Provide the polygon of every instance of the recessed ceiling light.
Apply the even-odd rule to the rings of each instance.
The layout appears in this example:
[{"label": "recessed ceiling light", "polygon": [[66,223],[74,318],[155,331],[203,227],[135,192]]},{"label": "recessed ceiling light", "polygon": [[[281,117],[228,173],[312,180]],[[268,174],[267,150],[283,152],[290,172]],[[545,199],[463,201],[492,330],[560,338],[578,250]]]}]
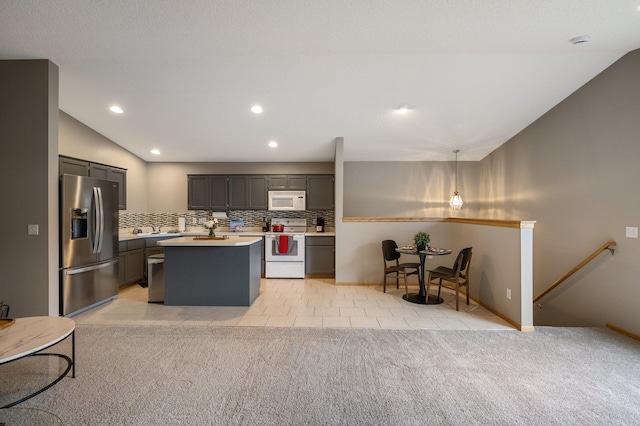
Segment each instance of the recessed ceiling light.
[{"label": "recessed ceiling light", "polygon": [[160,155],[161,152],[157,149],[152,149],[150,152],[155,155]]},{"label": "recessed ceiling light", "polygon": [[274,141],[271,141],[268,143],[269,147],[274,148],[278,146],[278,143]]},{"label": "recessed ceiling light", "polygon": [[256,114],[259,114],[263,112],[263,110],[261,106],[259,105],[255,105],[251,107],[251,111]]},{"label": "recessed ceiling light", "polygon": [[122,114],[124,111],[119,106],[115,105],[114,105],[109,108],[110,110],[111,111],[118,114]]},{"label": "recessed ceiling light", "polygon": [[399,106],[398,106],[397,110],[398,112],[403,114],[408,112],[410,109],[409,105],[407,104],[403,104]]},{"label": "recessed ceiling light", "polygon": [[572,44],[576,45],[579,44],[586,43],[590,40],[590,36],[586,35],[582,35],[573,38],[569,40]]}]

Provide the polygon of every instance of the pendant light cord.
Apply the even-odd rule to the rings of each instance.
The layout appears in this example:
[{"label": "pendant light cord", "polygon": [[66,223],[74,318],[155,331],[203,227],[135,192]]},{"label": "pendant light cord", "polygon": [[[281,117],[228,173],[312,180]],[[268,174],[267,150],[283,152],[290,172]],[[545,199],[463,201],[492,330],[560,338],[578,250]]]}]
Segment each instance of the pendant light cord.
[{"label": "pendant light cord", "polygon": [[458,155],[459,149],[457,149],[453,151],[455,154],[455,191],[454,191],[457,196],[458,193],[457,188],[457,184],[458,166]]}]

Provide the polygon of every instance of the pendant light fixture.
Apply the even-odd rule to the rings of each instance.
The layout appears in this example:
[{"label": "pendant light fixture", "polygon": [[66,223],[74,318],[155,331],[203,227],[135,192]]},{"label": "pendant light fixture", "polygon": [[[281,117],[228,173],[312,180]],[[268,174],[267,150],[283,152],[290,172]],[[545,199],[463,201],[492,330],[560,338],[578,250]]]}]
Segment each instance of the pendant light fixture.
[{"label": "pendant light fixture", "polygon": [[463,200],[458,193],[457,183],[458,167],[458,160],[457,158],[460,151],[458,148],[452,151],[455,155],[455,189],[454,193],[449,202],[450,206],[453,210],[460,210],[463,204]]}]

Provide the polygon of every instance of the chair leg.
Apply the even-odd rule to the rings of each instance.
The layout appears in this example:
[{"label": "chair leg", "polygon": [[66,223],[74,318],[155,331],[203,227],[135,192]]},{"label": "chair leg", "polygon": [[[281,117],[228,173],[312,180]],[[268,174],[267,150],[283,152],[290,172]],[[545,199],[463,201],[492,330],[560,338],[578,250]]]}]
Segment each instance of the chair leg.
[{"label": "chair leg", "polygon": [[404,279],[405,293],[408,298],[408,289],[407,276],[406,269],[404,275]]},{"label": "chair leg", "polygon": [[441,299],[440,298],[441,290],[442,278],[440,278],[439,281],[439,285],[437,298],[438,298],[437,300]]},{"label": "chair leg", "polygon": [[456,281],[456,311],[459,311],[459,285]]},{"label": "chair leg", "polygon": [[466,285],[465,283],[466,291],[466,302],[468,306],[469,304],[469,288],[468,281]]},{"label": "chair leg", "polygon": [[426,285],[426,302],[428,302],[429,293],[431,281],[431,271],[429,271],[428,278]]},{"label": "chair leg", "polygon": [[387,272],[383,272],[383,293],[386,293],[387,274],[385,273]]},{"label": "chair leg", "polygon": [[399,289],[399,272],[396,272],[396,288]]}]

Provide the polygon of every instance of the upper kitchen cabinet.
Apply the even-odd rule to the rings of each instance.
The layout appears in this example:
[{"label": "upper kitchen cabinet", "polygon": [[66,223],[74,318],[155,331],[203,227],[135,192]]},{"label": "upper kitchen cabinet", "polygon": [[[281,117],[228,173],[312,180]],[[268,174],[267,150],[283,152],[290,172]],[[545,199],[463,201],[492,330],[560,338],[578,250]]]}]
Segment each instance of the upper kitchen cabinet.
[{"label": "upper kitchen cabinet", "polygon": [[126,210],[126,170],[104,165],[95,163],[89,163],[89,175],[93,177],[115,181],[119,182],[119,210]]},{"label": "upper kitchen cabinet", "polygon": [[198,175],[188,175],[188,210],[203,210],[226,211],[228,202],[227,176]]},{"label": "upper kitchen cabinet", "polygon": [[334,175],[307,175],[307,192],[306,196],[307,210],[330,210],[334,209]]},{"label": "upper kitchen cabinet", "polygon": [[119,210],[126,210],[126,169],[91,162],[67,157],[59,156],[59,175],[66,174],[91,177],[115,181],[119,183]]},{"label": "upper kitchen cabinet", "polygon": [[307,175],[272,175],[268,177],[268,190],[307,190]]},{"label": "upper kitchen cabinet", "polygon": [[59,157],[59,174],[61,175],[65,174],[81,176],[89,176],[89,162],[65,157]]},{"label": "upper kitchen cabinet", "polygon": [[265,210],[268,208],[267,187],[267,176],[253,175],[247,176],[229,176],[229,209],[244,210]]}]

